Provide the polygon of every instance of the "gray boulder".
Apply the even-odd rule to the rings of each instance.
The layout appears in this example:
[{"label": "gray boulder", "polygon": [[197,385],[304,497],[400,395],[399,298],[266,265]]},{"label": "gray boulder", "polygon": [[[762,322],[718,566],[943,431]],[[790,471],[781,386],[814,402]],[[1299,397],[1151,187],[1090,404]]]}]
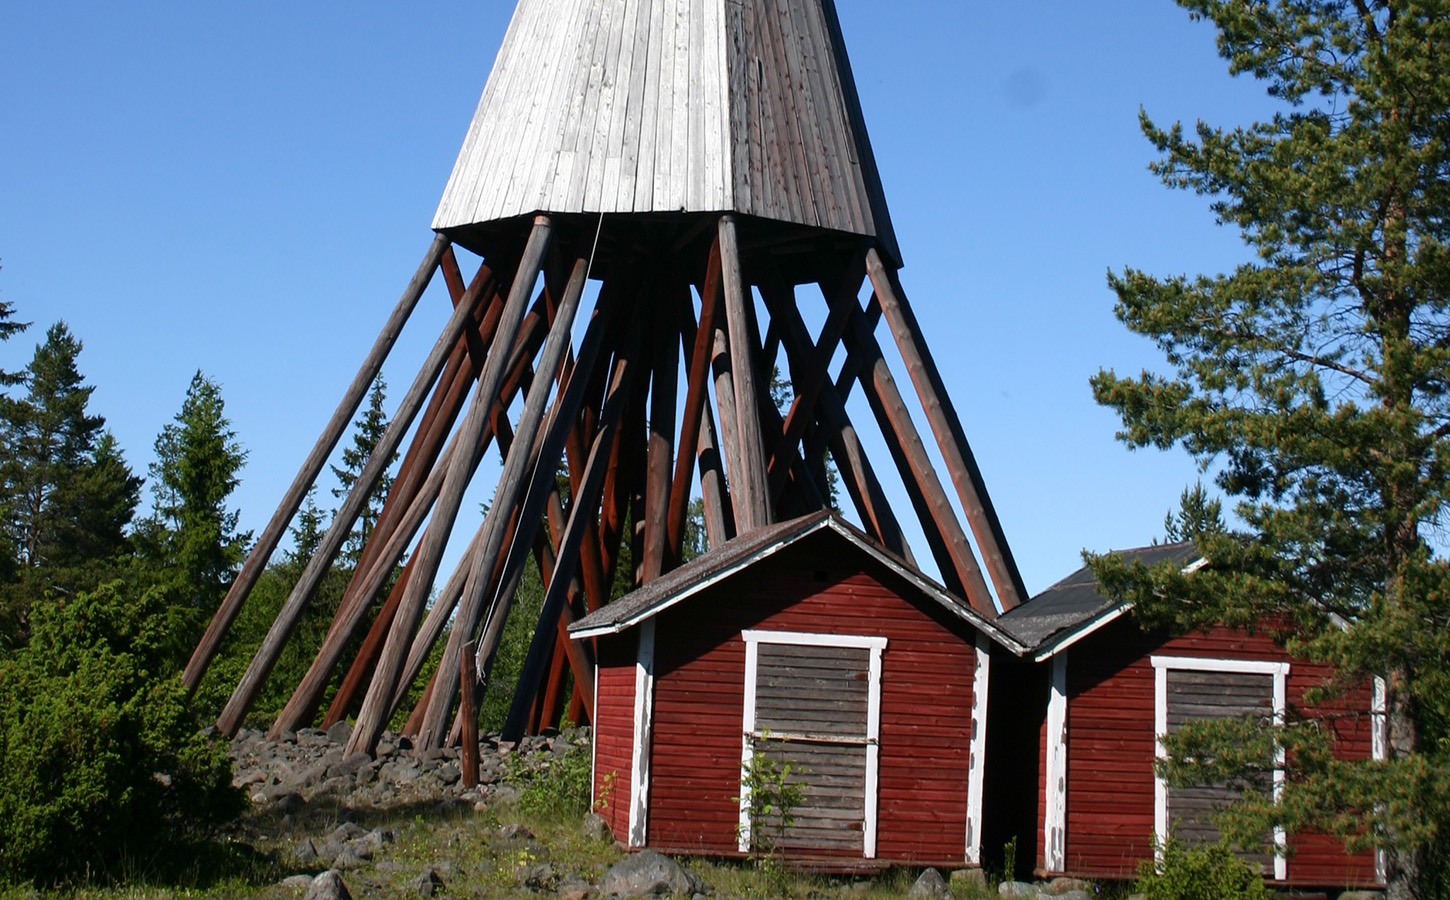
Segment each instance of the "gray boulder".
[{"label": "gray boulder", "polygon": [[326,736],[333,744],[345,745],[350,738],[352,732],[352,728],[345,720],[336,722],[326,730]]},{"label": "gray boulder", "polygon": [[592,839],[600,841],[607,841],[612,839],[612,833],[606,820],[596,813],[591,812],[586,814],[583,819],[583,829],[585,834]]},{"label": "gray boulder", "polygon": [[555,889],[555,893],[559,900],[586,900],[595,894],[594,888],[590,883],[575,875],[565,875],[559,879]]},{"label": "gray boulder", "polygon": [[330,869],[318,875],[313,879],[307,890],[304,900],[352,900],[351,895],[339,872],[335,870]]},{"label": "gray boulder", "polygon": [[928,867],[921,874],[908,892],[908,897],[912,900],[954,900],[954,894],[943,877],[937,869]]},{"label": "gray boulder", "polygon": [[998,885],[998,891],[1001,896],[1015,898],[1028,898],[1034,900],[1040,896],[1040,892],[1034,884],[1016,881],[1005,881]]},{"label": "gray boulder", "polygon": [[424,868],[418,877],[409,882],[409,887],[421,897],[430,898],[446,885],[434,867],[430,866]]},{"label": "gray boulder", "polygon": [[316,846],[310,838],[304,838],[294,847],[293,854],[294,858],[299,864],[306,865],[317,859],[319,855]]},{"label": "gray boulder", "polygon": [[678,895],[689,896],[702,890],[704,885],[699,877],[657,851],[645,849],[609,868],[599,883],[599,890],[602,894],[623,897],[642,897],[656,895]]},{"label": "gray boulder", "polygon": [[309,888],[314,879],[314,876],[305,874],[298,874],[286,877],[279,883],[279,887],[288,892],[302,892]]},{"label": "gray boulder", "polygon": [[1337,900],[1383,900],[1384,895],[1382,891],[1362,890],[1352,890],[1343,892],[1339,894]]},{"label": "gray boulder", "polygon": [[1066,895],[1072,892],[1087,893],[1091,891],[1091,884],[1081,879],[1066,877],[1055,877],[1040,889],[1044,894],[1058,896]]}]

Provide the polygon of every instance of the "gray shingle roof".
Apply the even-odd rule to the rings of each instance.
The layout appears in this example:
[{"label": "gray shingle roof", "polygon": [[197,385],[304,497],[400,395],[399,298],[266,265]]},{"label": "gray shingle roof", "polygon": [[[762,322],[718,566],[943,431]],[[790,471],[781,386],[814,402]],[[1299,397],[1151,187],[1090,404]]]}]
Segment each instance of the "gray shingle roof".
[{"label": "gray shingle roof", "polygon": [[830,530],[897,573],[932,600],[1019,655],[1027,649],[945,589],[904,560],[878,546],[868,536],[833,513],[824,511],[761,528],[736,538],[670,572],[573,623],[568,630],[577,638],[622,632],[714,583],[732,575],[817,532]]},{"label": "gray shingle roof", "polygon": [[[1092,571],[1085,565],[999,618],[998,624],[1025,645],[1037,649],[1052,638],[1108,613],[1120,605],[1099,594]],[[1150,567],[1169,560],[1184,567],[1201,557],[1191,541],[1112,551],[1129,563],[1137,562]]]}]

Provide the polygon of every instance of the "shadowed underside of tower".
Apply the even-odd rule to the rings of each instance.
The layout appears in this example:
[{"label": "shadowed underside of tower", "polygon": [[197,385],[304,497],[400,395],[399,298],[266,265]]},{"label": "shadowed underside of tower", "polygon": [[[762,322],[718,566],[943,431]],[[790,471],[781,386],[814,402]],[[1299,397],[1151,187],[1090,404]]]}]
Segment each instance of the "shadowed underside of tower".
[{"label": "shadowed underside of tower", "polygon": [[[424,750],[458,738],[478,723],[471,688],[488,677],[525,567],[536,567],[546,591],[505,727],[505,736],[593,714],[594,646],[567,636],[566,624],[614,599],[612,584],[645,585],[682,561],[689,505],[697,485],[707,547],[829,505],[836,476],[866,534],[907,561],[928,553],[946,587],[989,618],[1023,598],[1022,583],[954,408],[895,273],[900,261],[831,0],[520,0],[433,222],[435,238],[340,403],[258,540],[186,667],[183,681],[193,692],[430,281],[441,272],[453,306],[447,323],[217,719],[228,735],[239,729],[392,459],[402,459],[323,641],[271,727],[272,733],[355,716],[349,751],[371,750],[415,686],[423,690],[404,727]],[[488,451],[504,461],[487,510],[460,554],[446,553],[457,525],[468,531],[463,496]],[[875,333],[884,318],[930,430],[919,430]],[[864,398],[890,459],[872,460],[847,408],[853,393]],[[897,480],[911,509],[893,509],[885,485]],[[455,245],[482,258],[474,273],[464,272]],[[775,372],[789,373],[785,403],[770,388]],[[908,547],[905,517],[911,516],[926,546]],[[440,570],[446,555],[460,556],[451,573]]]}]

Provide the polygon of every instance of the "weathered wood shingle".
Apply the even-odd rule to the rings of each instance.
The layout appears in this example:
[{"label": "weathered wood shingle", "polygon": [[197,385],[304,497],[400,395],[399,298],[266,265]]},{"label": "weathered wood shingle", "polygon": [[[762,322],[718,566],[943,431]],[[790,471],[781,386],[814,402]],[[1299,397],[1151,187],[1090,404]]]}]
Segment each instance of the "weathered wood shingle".
[{"label": "weathered wood shingle", "polygon": [[877,237],[889,257],[898,256],[831,0],[520,0],[435,216],[433,227],[441,232],[542,211],[564,213],[738,212],[785,222]]}]

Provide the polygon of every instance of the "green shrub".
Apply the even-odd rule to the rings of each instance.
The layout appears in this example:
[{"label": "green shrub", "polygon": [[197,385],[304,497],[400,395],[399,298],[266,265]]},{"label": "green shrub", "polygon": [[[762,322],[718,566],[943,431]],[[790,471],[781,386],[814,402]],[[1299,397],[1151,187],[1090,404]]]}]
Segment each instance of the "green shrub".
[{"label": "green shrub", "polygon": [[198,838],[240,810],[241,794],[230,786],[231,767],[222,744],[204,739],[190,710],[167,648],[165,604],[157,589],[127,592],[117,582],[87,593],[38,605],[32,611],[32,632],[26,645],[0,663],[0,879],[52,882],[71,877],[102,877],[142,857],[153,858],[168,846]]},{"label": "green shrub", "polygon": [[1267,900],[1271,895],[1265,886],[1258,866],[1237,857],[1226,841],[1200,847],[1186,846],[1170,838],[1162,847],[1161,862],[1146,860],[1140,863],[1137,890],[1147,900]]},{"label": "green shrub", "polygon": [[562,756],[545,757],[540,765],[528,768],[521,763],[518,755],[512,756],[507,780],[521,789],[519,808],[524,813],[546,819],[579,819],[591,809],[591,758],[588,750],[574,747]]}]

